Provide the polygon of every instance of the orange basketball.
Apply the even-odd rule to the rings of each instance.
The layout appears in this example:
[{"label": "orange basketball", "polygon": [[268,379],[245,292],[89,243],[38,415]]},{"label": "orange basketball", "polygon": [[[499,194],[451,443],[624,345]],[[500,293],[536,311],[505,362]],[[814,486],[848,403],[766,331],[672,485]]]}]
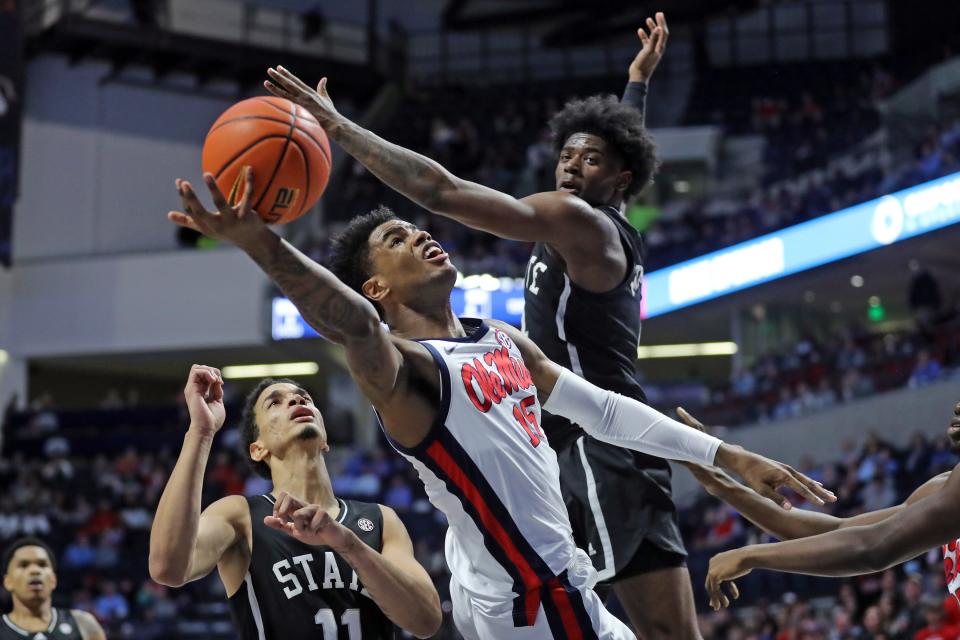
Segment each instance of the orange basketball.
[{"label": "orange basketball", "polygon": [[321,196],[327,184],[331,168],[331,152],[326,134],[315,118],[303,108],[287,100],[275,97],[255,97],[237,103],[224,112],[211,127],[205,139],[202,155],[202,171],[213,174],[220,189],[232,204],[243,196],[243,166],[252,166],[254,181],[253,207],[267,223],[287,223],[297,218],[310,209]]}]

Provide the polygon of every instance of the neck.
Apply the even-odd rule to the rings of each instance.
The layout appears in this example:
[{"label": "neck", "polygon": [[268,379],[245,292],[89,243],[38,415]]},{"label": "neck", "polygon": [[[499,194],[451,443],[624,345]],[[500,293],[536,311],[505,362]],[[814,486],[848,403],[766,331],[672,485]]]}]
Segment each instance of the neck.
[{"label": "neck", "polygon": [[276,459],[272,467],[272,479],[274,487],[274,494],[285,492],[311,504],[315,504],[328,511],[338,510],[338,503],[334,494],[323,456],[316,453],[301,450],[291,452],[281,461]]},{"label": "neck", "polygon": [[387,315],[392,334],[402,338],[411,339],[457,337],[465,337],[466,333],[459,319],[453,312],[448,297],[443,305],[435,305],[425,309],[402,305],[389,309]]},{"label": "neck", "polygon": [[27,629],[32,621],[34,625],[38,622],[42,622],[43,625],[48,625],[52,617],[52,601],[48,599],[35,603],[27,603],[22,601],[17,598],[13,598],[13,607],[9,615],[10,619],[16,624]]}]

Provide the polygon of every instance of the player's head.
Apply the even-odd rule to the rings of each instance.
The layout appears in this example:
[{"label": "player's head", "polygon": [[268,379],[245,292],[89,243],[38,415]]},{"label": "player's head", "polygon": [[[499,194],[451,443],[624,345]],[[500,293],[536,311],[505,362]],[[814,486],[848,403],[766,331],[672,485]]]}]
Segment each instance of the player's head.
[{"label": "player's head", "polygon": [[329,450],[323,418],[308,392],[293,380],[268,378],[263,380],[250,392],[245,400],[242,421],[243,443],[254,471],[264,478],[272,479],[272,465],[284,459],[293,448],[316,450],[318,454]]},{"label": "player's head", "polygon": [[594,206],[605,205],[619,206],[621,202],[644,189],[650,181],[658,166],[655,143],[644,125],[641,113],[633,107],[621,104],[614,96],[593,96],[570,101],[552,119],[550,123],[555,148],[559,154],[555,175],[557,190],[572,192]]},{"label": "player's head", "polygon": [[382,319],[389,321],[391,308],[406,307],[429,312],[437,308],[437,304],[446,304],[458,273],[442,248],[428,233],[397,217],[390,209],[382,206],[371,212],[357,217],[334,239],[329,267],[339,279],[374,303]]},{"label": "player's head", "polygon": [[3,555],[4,578],[3,587],[17,600],[29,606],[34,606],[50,600],[57,584],[54,553],[46,543],[36,538],[28,537],[16,540],[8,546]]},{"label": "player's head", "polygon": [[954,451],[960,453],[960,401],[954,406],[954,414],[949,425],[947,433]]}]

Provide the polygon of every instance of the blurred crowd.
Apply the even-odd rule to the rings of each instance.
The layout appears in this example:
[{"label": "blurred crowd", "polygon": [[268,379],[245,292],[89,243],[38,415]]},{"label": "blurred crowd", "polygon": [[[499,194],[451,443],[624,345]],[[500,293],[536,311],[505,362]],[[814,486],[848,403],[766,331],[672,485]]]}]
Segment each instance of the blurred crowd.
[{"label": "blurred crowd", "polygon": [[[0,466],[0,546],[21,535],[38,535],[49,541],[59,554],[57,603],[90,611],[102,622],[110,637],[132,638],[195,637],[233,637],[222,587],[215,574],[176,591],[151,582],[147,569],[149,531],[155,507],[182,440],[184,417],[178,407],[162,410],[120,408],[78,412],[59,411],[49,405],[40,411],[9,416]],[[953,607],[941,613],[945,591],[936,553],[882,575],[841,582],[791,576],[753,575],[740,585],[744,595],[735,612],[702,615],[705,638],[803,639],[852,638],[916,638],[924,625],[952,624],[960,618]],[[837,491],[840,500],[828,510],[839,516],[895,505],[924,480],[958,463],[944,440],[915,435],[908,447],[899,449],[871,433],[862,444],[841,442],[837,460],[804,460],[801,470]],[[335,444],[327,461],[337,495],[387,504],[401,515],[410,531],[417,556],[436,581],[442,600],[448,600],[448,574],[443,556],[444,519],[428,504],[421,484],[411,466],[382,444],[370,452]],[[767,539],[728,507],[705,495],[693,507],[681,511],[682,528],[691,553],[689,562],[695,586],[702,584],[708,558],[719,550]],[[227,494],[255,495],[270,491],[270,483],[250,472],[240,453],[239,429],[228,422],[207,469],[203,504]],[[854,366],[872,350],[853,340],[836,357]],[[918,351],[912,376],[919,385],[937,377],[929,366],[922,366]],[[440,637],[453,637],[449,615]],[[765,601],[761,594],[784,594],[778,601]]]}]

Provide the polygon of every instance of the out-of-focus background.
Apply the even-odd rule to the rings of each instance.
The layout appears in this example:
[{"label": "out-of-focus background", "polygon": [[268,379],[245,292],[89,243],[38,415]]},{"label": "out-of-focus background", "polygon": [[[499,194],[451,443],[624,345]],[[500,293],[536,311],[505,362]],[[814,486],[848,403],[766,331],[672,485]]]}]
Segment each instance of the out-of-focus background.
[{"label": "out-of-focus background", "polygon": [[[113,638],[234,638],[220,584],[215,575],[174,592],[147,578],[147,539],[153,511],[188,424],[180,393],[190,364],[263,365],[228,379],[228,420],[207,475],[206,503],[228,493],[263,493],[270,486],[248,472],[238,448],[239,398],[275,364],[313,390],[334,443],[329,463],[337,495],[384,502],[400,512],[445,600],[448,578],[442,554],[443,519],[428,505],[413,470],[387,447],[335,348],[315,336],[249,259],[236,250],[172,227],[164,213],[178,207],[173,178],[198,179],[203,136],[219,114],[236,100],[259,94],[267,65],[283,64],[312,83],[325,74],[339,109],[392,141],[420,150],[458,174],[519,196],[551,188],[555,157],[544,125],[570,97],[622,92],[643,19],[663,9],[671,26],[668,50],[650,85],[646,116],[664,163],[655,183],[626,209],[647,243],[643,338],[636,369],[653,405],[667,412],[682,404],[725,438],[796,465],[839,493],[829,512],[845,516],[896,504],[923,481],[958,462],[944,438],[960,375],[960,4],[919,0],[649,1],[479,0],[360,1],[260,0],[0,0],[0,357],[0,407],[4,411],[0,468],[0,544],[27,533],[50,539],[60,557],[58,602],[93,611]],[[705,639],[950,638],[960,637],[960,609],[946,592],[936,551],[882,574],[843,582],[756,572],[740,584],[743,597],[732,612],[709,613],[701,587],[707,560],[718,551],[765,538],[733,510],[708,497],[680,468],[673,477]],[[394,194],[336,148],[330,186],[316,209],[281,232],[319,262],[344,221],[383,202],[431,231],[464,274],[453,300],[458,312],[520,322],[528,245],[502,241],[433,217]],[[439,638],[458,637],[447,619]]]}]

